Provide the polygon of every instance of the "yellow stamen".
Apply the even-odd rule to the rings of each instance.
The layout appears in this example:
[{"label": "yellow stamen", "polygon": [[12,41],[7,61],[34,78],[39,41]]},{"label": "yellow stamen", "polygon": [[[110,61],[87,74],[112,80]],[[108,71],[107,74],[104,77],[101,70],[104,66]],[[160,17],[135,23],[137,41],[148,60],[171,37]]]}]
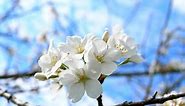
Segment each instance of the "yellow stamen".
[{"label": "yellow stamen", "polygon": [[51,60],[51,64],[54,65],[55,65],[58,59],[57,60],[57,56],[52,56]]},{"label": "yellow stamen", "polygon": [[78,45],[76,48],[77,53],[79,54],[83,53],[84,49],[85,48],[81,45]]},{"label": "yellow stamen", "polygon": [[124,45],[116,44],[115,47],[119,50],[121,51],[122,55],[126,54],[128,51],[125,47]]},{"label": "yellow stamen", "polygon": [[104,56],[102,55],[98,56],[96,56],[96,59],[101,63],[105,62],[104,61]]}]

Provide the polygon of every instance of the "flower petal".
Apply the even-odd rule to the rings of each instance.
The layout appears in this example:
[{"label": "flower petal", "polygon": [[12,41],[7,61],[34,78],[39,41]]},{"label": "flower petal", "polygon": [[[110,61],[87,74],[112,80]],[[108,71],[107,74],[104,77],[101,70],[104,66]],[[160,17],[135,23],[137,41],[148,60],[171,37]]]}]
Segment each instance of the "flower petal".
[{"label": "flower petal", "polygon": [[51,64],[50,66],[51,60],[48,54],[43,54],[45,55],[42,55],[38,61],[38,63],[41,68],[45,67],[46,68],[51,68]]},{"label": "flower petal", "polygon": [[87,62],[87,69],[93,71],[100,72],[101,71],[101,67],[99,66],[102,65],[95,60],[90,60],[92,61]]},{"label": "flower petal", "polygon": [[59,60],[52,68],[50,72],[47,73],[47,77],[49,77],[54,74],[55,74],[57,70],[61,67],[62,63],[62,60]]},{"label": "flower petal", "polygon": [[106,63],[102,63],[101,68],[101,70],[102,74],[109,75],[114,71],[116,70],[117,66],[114,62],[104,62]]},{"label": "flower petal", "polygon": [[60,52],[71,53],[72,52],[71,47],[70,45],[62,44],[59,45]]},{"label": "flower petal", "polygon": [[74,46],[77,44],[80,44],[82,39],[81,38],[80,36],[69,36],[65,39],[67,40],[67,44]]},{"label": "flower petal", "polygon": [[84,53],[84,58],[85,62],[88,62],[92,60],[97,60],[95,58],[95,54],[94,56],[93,51],[94,53],[92,45],[89,50]]},{"label": "flower petal", "polygon": [[139,63],[145,60],[140,56],[142,55],[138,54],[136,55],[134,55],[129,58],[129,61],[136,62],[134,63]]},{"label": "flower petal", "polygon": [[87,80],[85,83],[85,89],[88,96],[92,98],[98,98],[102,92],[102,87],[99,81],[97,80],[89,79],[91,80]]},{"label": "flower petal", "polygon": [[86,66],[85,64],[84,69],[86,76],[92,79],[98,79],[100,77],[101,73],[98,69],[98,71],[92,69],[88,69],[87,64]]},{"label": "flower petal", "polygon": [[67,58],[64,63],[66,65],[71,69],[82,68],[83,68],[84,64],[83,60],[77,59],[71,59],[73,58],[67,60]]},{"label": "flower petal", "polygon": [[105,54],[105,53],[107,50],[107,46],[106,42],[101,39],[95,39],[95,41],[94,39],[92,43],[94,51],[93,52],[97,55]]},{"label": "flower petal", "polygon": [[75,76],[79,78],[80,76],[84,76],[85,74],[83,69],[81,67],[80,69],[78,68],[74,69],[71,70],[71,71]]},{"label": "flower petal", "polygon": [[107,45],[110,47],[115,47],[116,43],[115,38],[114,40],[113,36],[110,36],[110,37],[107,42]]},{"label": "flower petal", "polygon": [[76,83],[72,85],[71,86],[69,89],[69,93],[68,97],[73,101],[71,102],[75,102],[74,103],[79,101],[81,99],[85,92],[85,89],[83,83]]},{"label": "flower petal", "polygon": [[105,58],[105,61],[116,61],[121,58],[121,52],[118,50],[114,48],[109,48],[104,58]]},{"label": "flower petal", "polygon": [[[62,85],[66,85],[64,86],[69,85],[70,85],[77,82],[77,79],[74,75],[70,74],[66,73],[68,74],[65,74],[60,78],[59,83]],[[69,71],[68,69],[67,71]]]}]

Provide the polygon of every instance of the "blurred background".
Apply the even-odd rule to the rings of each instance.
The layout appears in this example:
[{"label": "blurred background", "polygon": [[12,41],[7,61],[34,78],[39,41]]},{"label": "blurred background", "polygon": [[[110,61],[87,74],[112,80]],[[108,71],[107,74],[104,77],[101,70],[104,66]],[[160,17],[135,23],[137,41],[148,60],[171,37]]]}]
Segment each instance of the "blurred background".
[{"label": "blurred background", "polygon": [[[135,39],[139,47],[139,51],[145,59],[144,63],[138,64],[131,63],[118,68],[116,72],[106,79],[103,85],[103,104],[108,105],[118,104],[127,101],[134,101],[143,100],[149,98],[158,90],[158,95],[163,95],[171,92],[172,91],[181,92],[185,91],[184,87],[185,83],[185,4],[185,0],[0,0],[0,89],[6,91],[20,99],[28,102],[32,105],[47,106],[55,105],[60,106],[92,106],[96,105],[96,100],[84,96],[82,100],[76,104],[71,103],[67,98],[65,90],[61,90],[57,92],[53,91],[51,86],[49,86],[50,82],[44,82],[36,80],[33,76],[35,72],[40,71],[37,62],[42,53],[48,49],[48,43],[52,38],[57,43],[65,40],[66,36],[78,35],[83,36],[90,32],[97,34],[97,35],[101,37],[106,28],[111,32],[111,27],[117,24],[122,26],[127,34]],[[14,104],[1,97],[0,98],[0,106],[14,106]]]}]

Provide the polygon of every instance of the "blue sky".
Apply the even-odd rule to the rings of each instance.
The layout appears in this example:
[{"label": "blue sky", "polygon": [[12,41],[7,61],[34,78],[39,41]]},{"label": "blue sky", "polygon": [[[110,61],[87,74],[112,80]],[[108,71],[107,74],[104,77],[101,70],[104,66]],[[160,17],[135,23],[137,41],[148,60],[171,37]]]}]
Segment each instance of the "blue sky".
[{"label": "blue sky", "polygon": [[[48,40],[55,39],[56,43],[60,41],[65,41],[66,36],[78,35],[83,36],[90,32],[97,34],[97,36],[101,36],[105,29],[106,28],[110,28],[114,25],[118,24],[122,25],[126,33],[133,37],[139,45],[143,44],[145,48],[139,48],[139,51],[144,54],[146,54],[145,61],[151,63],[155,56],[154,50],[155,51],[157,47],[160,34],[161,28],[164,22],[165,17],[168,6],[169,0],[106,0],[80,0],[76,1],[72,0],[55,0],[51,1],[47,0],[20,0],[20,7],[15,9],[10,18],[4,22],[0,24],[0,63],[3,65],[0,65],[0,69],[3,70],[7,69],[8,73],[14,73],[18,68],[20,73],[29,70],[31,65],[34,59],[34,64],[37,64],[38,55],[40,55],[43,51],[47,49],[47,44],[39,41],[39,37],[45,33],[48,33],[47,38]],[[129,82],[127,78],[107,78],[103,85],[104,92],[107,98],[115,100],[115,102],[120,102],[124,100],[137,100],[141,98],[136,96],[134,91],[133,93],[133,88],[138,87],[133,83],[127,83]],[[173,10],[171,15],[169,24],[168,29],[170,30],[180,25],[184,26],[185,22],[185,9],[183,8],[185,4],[183,0],[174,0],[173,6]],[[4,13],[11,5],[9,0],[0,0],[0,15]],[[10,57],[4,46],[13,48],[12,50],[15,56],[14,57]],[[58,17],[57,19],[51,10],[52,5],[57,13]],[[126,66],[122,66],[119,70],[130,70],[130,68]],[[9,37],[4,37],[2,33],[9,33],[13,36]],[[142,69],[142,65],[136,65],[134,69]],[[179,59],[179,56],[169,55],[170,58],[175,57],[175,59]],[[156,83],[160,82],[160,77],[156,76]],[[25,40],[29,40],[30,41],[25,43]],[[142,91],[138,90],[141,94],[142,97]],[[33,99],[36,103],[39,101]],[[145,78],[141,79],[145,81]],[[148,40],[145,42],[146,38]],[[38,98],[43,98],[39,96]],[[19,14],[20,16],[15,15]],[[173,52],[173,48],[171,51]],[[8,67],[6,66],[8,63]]]}]

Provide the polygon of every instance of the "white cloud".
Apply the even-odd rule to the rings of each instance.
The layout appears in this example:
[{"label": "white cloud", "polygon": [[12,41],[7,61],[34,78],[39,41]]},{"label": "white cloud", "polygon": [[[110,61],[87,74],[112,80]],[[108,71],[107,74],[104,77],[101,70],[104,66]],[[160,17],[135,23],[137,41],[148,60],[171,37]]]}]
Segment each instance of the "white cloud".
[{"label": "white cloud", "polygon": [[185,15],[185,0],[173,0],[173,5],[174,9],[180,13]]},{"label": "white cloud", "polygon": [[20,0],[20,3],[19,3],[22,8],[26,10],[30,10],[33,6],[34,4],[35,6],[35,1],[33,0]]}]

